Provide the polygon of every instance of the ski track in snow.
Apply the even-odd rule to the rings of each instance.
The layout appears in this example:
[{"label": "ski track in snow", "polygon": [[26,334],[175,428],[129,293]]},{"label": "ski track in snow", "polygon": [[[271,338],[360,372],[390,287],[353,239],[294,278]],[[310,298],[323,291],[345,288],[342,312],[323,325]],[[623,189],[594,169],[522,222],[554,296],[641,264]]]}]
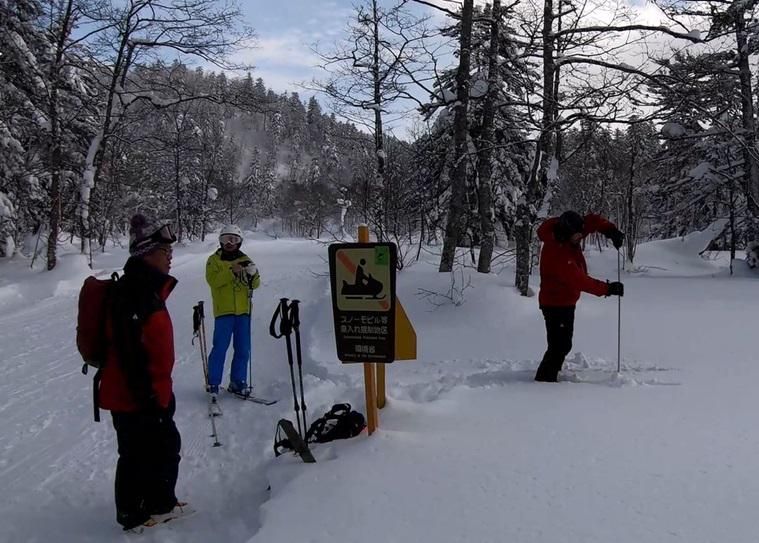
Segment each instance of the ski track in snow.
[{"label": "ski track in snow", "polygon": [[[425,368],[421,371],[408,371],[404,373],[402,383],[394,385],[391,391],[392,396],[417,402],[428,402],[437,400],[446,393],[462,385],[472,388],[500,387],[532,382],[540,361],[516,361],[476,359],[464,360],[424,361],[419,365]],[[622,364],[620,374],[616,370],[616,364],[600,362],[590,366],[576,364],[570,359],[565,364],[560,377],[561,383],[591,384],[611,387],[634,386],[666,386],[681,385],[679,381],[655,377],[660,373],[673,371],[672,369],[651,365]],[[430,383],[429,374],[431,367],[438,376]],[[538,386],[553,386],[551,383]]]}]

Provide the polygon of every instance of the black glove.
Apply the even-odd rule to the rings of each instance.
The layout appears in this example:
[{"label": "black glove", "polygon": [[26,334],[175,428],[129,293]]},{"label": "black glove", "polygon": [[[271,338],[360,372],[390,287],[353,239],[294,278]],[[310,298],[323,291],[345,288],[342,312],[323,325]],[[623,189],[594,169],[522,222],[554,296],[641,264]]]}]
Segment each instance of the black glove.
[{"label": "black glove", "polygon": [[147,426],[153,424],[161,424],[166,414],[166,409],[161,406],[156,396],[151,396],[149,399],[145,400],[144,407],[140,410],[143,426]]},{"label": "black glove", "polygon": [[608,284],[608,289],[607,296],[620,296],[620,297],[624,296],[624,287],[623,283],[619,282],[612,282]]},{"label": "black glove", "polygon": [[604,233],[607,238],[611,240],[613,245],[616,249],[620,249],[622,247],[625,234],[618,229],[619,228],[614,227]]}]

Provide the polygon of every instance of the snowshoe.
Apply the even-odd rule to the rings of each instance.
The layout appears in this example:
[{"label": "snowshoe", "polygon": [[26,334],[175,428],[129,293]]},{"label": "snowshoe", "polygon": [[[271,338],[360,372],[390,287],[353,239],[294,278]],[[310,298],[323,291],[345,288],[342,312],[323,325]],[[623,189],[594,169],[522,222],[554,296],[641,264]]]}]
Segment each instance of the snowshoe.
[{"label": "snowshoe", "polygon": [[124,531],[131,534],[141,534],[147,529],[171,522],[194,515],[197,511],[191,507],[187,502],[178,502],[176,506],[170,511],[166,513],[150,515],[152,516],[142,524],[130,529]]}]

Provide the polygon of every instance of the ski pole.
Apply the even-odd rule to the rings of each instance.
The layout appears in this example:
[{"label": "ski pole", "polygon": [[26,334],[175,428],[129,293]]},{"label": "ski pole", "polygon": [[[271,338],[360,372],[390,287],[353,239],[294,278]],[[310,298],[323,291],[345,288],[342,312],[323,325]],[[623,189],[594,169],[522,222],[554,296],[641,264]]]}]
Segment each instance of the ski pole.
[{"label": "ski pole", "polygon": [[212,434],[211,436],[214,440],[213,447],[219,447],[222,445],[218,438],[218,434],[215,421],[215,418],[217,414],[211,411],[211,405],[215,404],[215,400],[214,402],[213,399],[209,405],[209,416],[211,421],[212,429]]},{"label": "ski pole", "polygon": [[[196,337],[199,339],[199,345],[201,356],[201,360],[205,384],[205,389],[208,390],[207,347],[204,320],[204,310],[203,301],[199,301],[197,305],[193,307],[193,344]],[[213,447],[219,447],[222,445],[218,438],[218,432],[216,426],[215,417],[220,414],[220,410],[214,398],[210,396],[208,414],[211,421],[212,431],[211,437],[214,439]]]},{"label": "ski pole", "polygon": [[204,321],[204,315],[201,321],[201,349],[202,355],[203,369],[205,377],[205,383],[208,387],[208,357],[207,342],[207,338]]},{"label": "ski pole", "polygon": [[302,368],[302,363],[301,342],[299,326],[300,325],[299,314],[299,306],[300,300],[292,300],[290,307],[291,323],[295,333],[296,352],[298,369],[300,384],[300,395],[303,423],[304,435],[308,427],[306,417],[306,413],[307,409],[304,396],[304,392]]},{"label": "ski pole", "polygon": [[[287,298],[281,298],[280,303],[275,311],[270,324],[270,333],[273,337],[277,338],[285,337],[287,350],[294,404],[299,435],[303,435],[301,430],[300,407],[298,402],[294,371],[294,366],[291,339],[292,329]],[[279,334],[276,330],[276,322],[279,317],[280,325]]]},{"label": "ski pole", "polygon": [[206,388],[208,385],[208,376],[209,374],[208,361],[207,338],[205,326],[205,319],[203,302],[201,300],[200,304],[201,336],[201,345],[202,361]]},{"label": "ski pole", "polygon": [[199,301],[197,305],[193,307],[193,338],[192,343],[194,344],[195,337],[199,339],[199,345],[201,356],[202,367],[204,375],[204,381],[207,388],[208,382],[208,374],[206,357],[205,346],[204,319],[203,301]]},{"label": "ski pole", "polygon": [[281,334],[285,336],[288,360],[290,371],[291,380],[294,404],[294,409],[296,417],[299,435],[303,438],[303,432],[301,428],[300,409],[297,395],[294,371],[294,361],[291,338],[292,332],[292,324],[290,314],[290,308],[287,303],[287,299],[283,297],[282,302]]},{"label": "ski pole", "polygon": [[[618,357],[617,372],[620,373],[621,369],[621,300],[622,296],[618,296],[618,342],[617,351]],[[621,254],[619,249],[617,249],[618,253],[617,264],[618,282],[621,282]]]},{"label": "ski pole", "polygon": [[248,369],[248,392],[252,394],[253,383],[252,374],[252,296],[253,290],[249,288],[248,292],[249,312],[249,346]]}]

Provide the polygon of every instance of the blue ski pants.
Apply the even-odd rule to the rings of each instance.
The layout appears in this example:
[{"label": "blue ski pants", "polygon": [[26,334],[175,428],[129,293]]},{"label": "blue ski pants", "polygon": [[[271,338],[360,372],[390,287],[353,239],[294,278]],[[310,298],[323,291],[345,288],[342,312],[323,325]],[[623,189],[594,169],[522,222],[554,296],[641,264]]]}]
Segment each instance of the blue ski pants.
[{"label": "blue ski pants", "polygon": [[230,342],[233,337],[233,355],[231,368],[230,381],[236,383],[247,383],[247,365],[251,351],[250,315],[225,315],[215,318],[212,347],[208,361],[208,385],[221,385],[226,355]]}]

